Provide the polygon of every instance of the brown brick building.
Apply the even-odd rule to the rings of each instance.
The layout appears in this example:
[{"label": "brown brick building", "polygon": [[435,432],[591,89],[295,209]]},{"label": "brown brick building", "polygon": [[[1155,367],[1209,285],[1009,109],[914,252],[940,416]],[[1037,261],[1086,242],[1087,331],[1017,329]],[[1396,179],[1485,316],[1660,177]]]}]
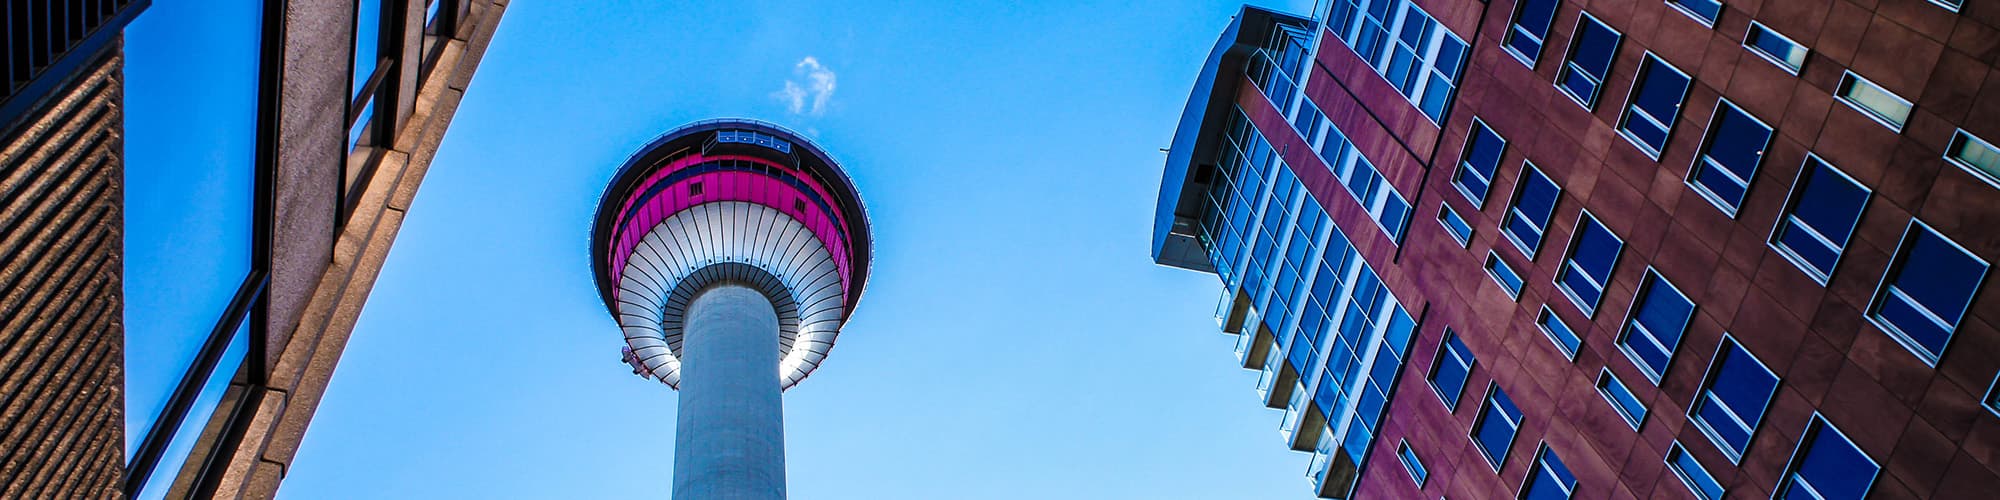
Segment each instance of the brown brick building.
[{"label": "brown brick building", "polygon": [[1320,497],[1455,498],[1981,498],[2000,490],[2000,300],[1990,268],[2000,255],[2000,3],[1947,0],[1335,0],[1308,20],[1247,7],[1222,37],[1191,97],[1168,161],[1153,245],[1155,262],[1219,274],[1224,297],[1217,316],[1249,368],[1264,370],[1265,404],[1284,409],[1288,446],[1315,454],[1310,475]]},{"label": "brown brick building", "polygon": [[0,365],[0,498],[111,497],[269,497],[275,494],[408,207],[507,5],[506,0],[320,0],[201,2],[182,0],[56,0],[10,3],[0,10],[7,27],[7,82],[0,106]]}]

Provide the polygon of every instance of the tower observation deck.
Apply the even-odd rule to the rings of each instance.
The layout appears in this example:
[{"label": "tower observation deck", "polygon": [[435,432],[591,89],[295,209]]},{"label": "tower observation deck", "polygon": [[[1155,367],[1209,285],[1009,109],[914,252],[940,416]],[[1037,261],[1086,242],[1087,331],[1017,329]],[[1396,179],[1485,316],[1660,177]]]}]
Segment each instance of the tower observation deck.
[{"label": "tower observation deck", "polygon": [[679,390],[673,494],[675,499],[773,499],[785,497],[781,392],[810,375],[825,358],[864,289],[871,257],[868,220],[858,193],[841,167],[815,143],[777,125],[753,120],[727,119],[695,122],[667,132],[638,151],[617,171],[598,204],[590,240],[593,275],[598,293],[624,333],[626,361],[635,372]]}]

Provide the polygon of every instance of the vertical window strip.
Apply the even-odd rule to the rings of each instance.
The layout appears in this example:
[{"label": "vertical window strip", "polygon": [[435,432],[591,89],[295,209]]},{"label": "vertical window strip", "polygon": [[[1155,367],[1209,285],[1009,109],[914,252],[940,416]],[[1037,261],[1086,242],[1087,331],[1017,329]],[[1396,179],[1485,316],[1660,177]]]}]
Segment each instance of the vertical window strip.
[{"label": "vertical window strip", "polygon": [[1992,143],[1960,129],[1956,131],[1952,140],[1946,150],[1945,157],[1950,162],[1967,170],[1982,180],[2000,189],[2000,148]]},{"label": "vertical window strip", "polygon": [[1929,365],[1935,366],[1949,344],[1990,268],[1988,263],[1921,221],[1913,218],[1907,227],[1903,238],[1871,301],[1868,319]]},{"label": "vertical window strip", "polygon": [[1315,125],[1295,129],[1321,132],[1321,141],[1310,135],[1304,136],[1308,143],[1314,145],[1320,157],[1354,201],[1364,209],[1394,244],[1401,245],[1401,239],[1407,228],[1411,209],[1408,199],[1362,154],[1348,136],[1307,98],[1299,113],[1300,117],[1312,116]]},{"label": "vertical window strip", "polygon": [[1587,110],[1594,110],[1605,80],[1615,60],[1617,51],[1622,43],[1622,34],[1585,12],[1580,17],[1574,30],[1575,34],[1556,82],[1557,88]]},{"label": "vertical window strip", "polygon": [[1806,62],[1809,49],[1791,39],[1761,23],[1752,20],[1743,43],[1745,48],[1769,62],[1794,75],[1798,75]]},{"label": "vertical window strip", "polygon": [[1701,196],[1730,217],[1735,217],[1774,135],[1770,126],[1726,100],[1719,99],[1696,161],[1691,167],[1686,182]]},{"label": "vertical window strip", "polygon": [[1627,105],[1618,127],[1620,134],[1650,158],[1658,161],[1671,136],[1681,110],[1692,85],[1690,76],[1648,51],[1642,63],[1627,100]]},{"label": "vertical window strip", "polygon": [[1414,3],[1407,0],[1337,0],[1331,8],[1328,23],[1347,47],[1368,64],[1434,124],[1441,124],[1455,92],[1470,46]]},{"label": "vertical window strip", "polygon": [[1871,194],[1868,188],[1815,155],[1808,155],[1791,189],[1785,210],[1775,225],[1768,243],[1778,253],[1820,284],[1826,284],[1841,257]]},{"label": "vertical window strip", "polygon": [[1913,105],[1910,101],[1851,71],[1846,71],[1839,83],[1835,97],[1841,102],[1894,131],[1901,132],[1913,109]]}]

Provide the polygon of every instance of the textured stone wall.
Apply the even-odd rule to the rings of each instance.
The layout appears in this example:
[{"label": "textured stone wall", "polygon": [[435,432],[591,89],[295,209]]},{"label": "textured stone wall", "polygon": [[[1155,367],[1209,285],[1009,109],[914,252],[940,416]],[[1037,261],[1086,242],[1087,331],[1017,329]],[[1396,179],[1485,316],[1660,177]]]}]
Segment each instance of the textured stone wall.
[{"label": "textured stone wall", "polygon": [[121,58],[116,47],[78,73],[0,142],[0,251],[0,498],[116,497],[123,467],[122,209]]}]

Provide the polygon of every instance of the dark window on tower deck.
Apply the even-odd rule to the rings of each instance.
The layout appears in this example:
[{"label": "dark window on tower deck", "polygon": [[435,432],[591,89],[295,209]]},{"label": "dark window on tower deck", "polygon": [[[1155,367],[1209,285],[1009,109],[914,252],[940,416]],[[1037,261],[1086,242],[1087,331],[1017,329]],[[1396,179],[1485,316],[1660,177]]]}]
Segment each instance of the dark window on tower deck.
[{"label": "dark window on tower deck", "polygon": [[1619,347],[1653,383],[1658,384],[1670,365],[1696,307],[1687,297],[1655,270],[1649,268],[1630,309],[1618,340]]},{"label": "dark window on tower deck", "polygon": [[1474,355],[1452,330],[1446,328],[1444,340],[1440,344],[1439,350],[1428,378],[1432,387],[1448,409],[1455,409],[1467,382],[1471,369],[1476,363]]},{"label": "dark window on tower deck", "polygon": [[1623,240],[1586,211],[1581,213],[1565,259],[1555,278],[1557,288],[1587,317],[1593,317],[1600,304],[1607,284],[1624,245]]},{"label": "dark window on tower deck", "polygon": [[1489,384],[1488,393],[1472,431],[1474,442],[1492,467],[1497,471],[1501,468],[1521,425],[1523,415],[1506,394],[1495,384]]},{"label": "dark window on tower deck", "polygon": [[1558,0],[1519,0],[1508,30],[1503,47],[1522,62],[1531,68],[1535,66],[1553,22],[1558,6]]},{"label": "dark window on tower deck", "polygon": [[1871,303],[1868,318],[1930,365],[1935,365],[1947,347],[1985,276],[1990,266],[1955,242],[1916,219],[1912,219]]},{"label": "dark window on tower deck", "polygon": [[1777,500],[1861,500],[1867,496],[1880,470],[1879,465],[1821,415],[1815,414],[1801,438],[1772,497]]},{"label": "dark window on tower deck", "polygon": [[1455,187],[1477,208],[1483,207],[1485,200],[1506,145],[1506,141],[1479,119],[1475,118],[1466,140],[1461,159],[1452,180]]},{"label": "dark window on tower deck", "polygon": [[693,182],[688,185],[688,196],[700,196],[703,192],[703,184],[700,182]]},{"label": "dark window on tower deck", "polygon": [[1719,346],[1689,415],[1695,426],[1733,462],[1740,461],[1763,418],[1780,380],[1778,376],[1731,337],[1725,336]]},{"label": "dark window on tower deck", "polygon": [[1826,283],[1842,255],[1870,197],[1870,191],[1861,184],[1816,156],[1808,155],[1791,190],[1786,209],[1774,228],[1769,242],[1780,254],[1820,284]]},{"label": "dark window on tower deck", "polygon": [[1557,78],[1556,86],[1586,109],[1593,109],[1602,90],[1603,84],[1615,60],[1616,52],[1622,41],[1622,34],[1585,12],[1577,23],[1573,40],[1566,61]]},{"label": "dark window on tower deck", "polygon": [[1700,154],[1691,168],[1687,181],[1702,196],[1731,217],[1735,217],[1774,135],[1771,127],[1726,100],[1719,100]]},{"label": "dark window on tower deck", "polygon": [[1691,80],[1686,74],[1649,52],[1643,60],[1628,99],[1627,107],[1619,123],[1620,134],[1651,158],[1657,160],[1666,146],[1690,87]]},{"label": "dark window on tower deck", "polygon": [[1531,163],[1523,162],[1522,174],[1518,180],[1513,202],[1502,224],[1503,233],[1530,261],[1535,258],[1543,242],[1547,227],[1552,217],[1562,189],[1538,168]]}]

